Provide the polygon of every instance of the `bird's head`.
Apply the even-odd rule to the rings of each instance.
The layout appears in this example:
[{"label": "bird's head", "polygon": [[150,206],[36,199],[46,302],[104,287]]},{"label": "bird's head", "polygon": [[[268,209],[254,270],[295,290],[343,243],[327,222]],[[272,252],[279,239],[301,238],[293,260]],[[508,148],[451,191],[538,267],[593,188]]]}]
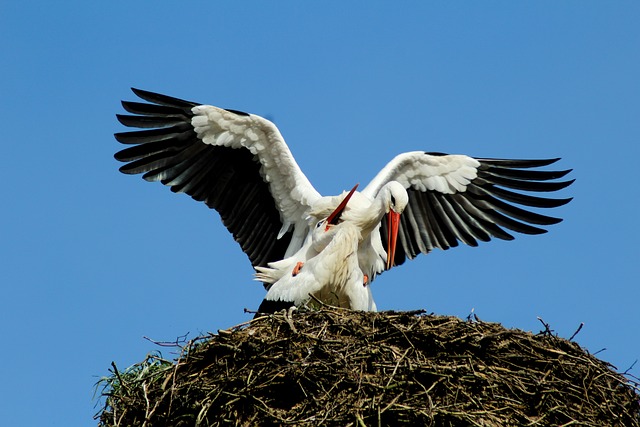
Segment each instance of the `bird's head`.
[{"label": "bird's head", "polygon": [[381,190],[382,201],[387,215],[387,256],[386,269],[392,268],[395,257],[397,239],[397,235],[399,230],[400,216],[407,206],[409,201],[408,194],[403,185],[396,181],[391,181],[384,186]]},{"label": "bird's head", "polygon": [[381,193],[383,204],[386,213],[395,212],[400,216],[408,204],[409,200],[407,191],[403,185],[396,181],[391,181],[384,185],[381,190]]}]

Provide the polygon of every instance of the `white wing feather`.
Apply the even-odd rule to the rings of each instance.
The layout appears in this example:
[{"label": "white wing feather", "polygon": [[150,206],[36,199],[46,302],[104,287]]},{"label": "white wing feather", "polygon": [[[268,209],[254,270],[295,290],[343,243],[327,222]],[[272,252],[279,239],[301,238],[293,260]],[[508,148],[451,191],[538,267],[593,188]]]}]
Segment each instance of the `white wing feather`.
[{"label": "white wing feather", "polygon": [[420,151],[414,151],[398,155],[385,166],[367,186],[361,193],[373,198],[387,182],[394,180],[399,182],[406,188],[412,187],[420,191],[434,190],[444,194],[451,194],[465,191],[468,184],[477,177],[477,169],[480,165],[479,161],[471,157],[463,155],[454,155],[438,156],[430,155]]},{"label": "white wing feather", "polygon": [[282,225],[278,238],[294,226],[295,230],[287,255],[291,254],[300,247],[308,231],[306,220],[310,206],[321,197],[300,169],[278,129],[273,123],[266,119],[252,114],[242,115],[209,105],[199,105],[192,109],[194,116],[191,122],[198,136],[205,144],[247,149],[260,161],[262,177],[269,185],[272,196],[281,215]]}]

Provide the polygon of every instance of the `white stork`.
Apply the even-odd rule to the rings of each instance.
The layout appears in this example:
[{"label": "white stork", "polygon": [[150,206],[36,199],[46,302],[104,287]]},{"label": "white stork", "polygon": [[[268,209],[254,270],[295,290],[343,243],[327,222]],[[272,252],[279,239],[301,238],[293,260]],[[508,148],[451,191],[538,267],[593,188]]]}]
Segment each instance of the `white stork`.
[{"label": "white stork", "polygon": [[[356,186],[327,218],[321,220],[315,225],[307,244],[292,256],[281,261],[271,263],[269,268],[257,266],[257,279],[269,285],[267,294],[258,309],[258,313],[267,313],[305,304],[313,297],[323,302],[334,306],[366,311],[376,311],[376,306],[370,289],[359,266],[358,248],[362,240],[361,229],[354,221],[345,221],[341,218],[348,201],[355,191]],[[292,270],[294,263],[297,267]]]},{"label": "white stork", "polygon": [[[131,90],[147,103],[122,101],[123,108],[134,115],[116,115],[124,126],[147,129],[115,134],[118,142],[134,145],[116,153],[115,158],[126,163],[119,170],[127,174],[143,173],[146,181],[160,181],[174,192],[182,192],[218,211],[224,224],[247,255],[255,269],[289,258],[311,241],[314,225],[334,211],[344,196],[321,196],[301,171],[278,129],[273,123],[257,115],[200,104],[137,89]],[[359,231],[358,263],[365,281],[370,282],[382,271],[435,248],[447,249],[461,242],[474,246],[493,237],[505,240],[514,239],[505,229],[526,234],[540,234],[547,231],[540,226],[556,224],[562,220],[524,209],[513,204],[537,208],[553,208],[569,203],[570,198],[558,199],[529,195],[515,190],[530,192],[552,192],[566,187],[574,181],[555,181],[571,171],[530,170],[555,163],[558,159],[529,160],[489,159],[417,151],[400,154],[387,164],[362,191],[354,193],[342,216],[343,222],[352,222]],[[398,228],[398,247],[394,247],[394,228]]]}]

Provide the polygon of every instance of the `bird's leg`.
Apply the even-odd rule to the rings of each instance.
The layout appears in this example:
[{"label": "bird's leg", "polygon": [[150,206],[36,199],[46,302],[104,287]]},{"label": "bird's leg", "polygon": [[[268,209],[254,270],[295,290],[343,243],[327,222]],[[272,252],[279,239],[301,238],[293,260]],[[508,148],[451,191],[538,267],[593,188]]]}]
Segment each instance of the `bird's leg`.
[{"label": "bird's leg", "polygon": [[366,287],[369,281],[368,275],[366,274],[364,274],[363,279],[363,286]]},{"label": "bird's leg", "polygon": [[296,276],[300,271],[302,268],[304,264],[303,262],[297,262],[292,272],[292,276]]}]

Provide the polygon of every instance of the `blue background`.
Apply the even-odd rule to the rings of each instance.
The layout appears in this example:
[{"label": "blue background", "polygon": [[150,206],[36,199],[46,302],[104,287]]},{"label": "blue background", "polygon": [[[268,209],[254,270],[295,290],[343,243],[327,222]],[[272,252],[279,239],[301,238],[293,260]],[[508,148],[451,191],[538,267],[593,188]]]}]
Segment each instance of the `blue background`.
[{"label": "blue background", "polygon": [[2,425],[91,425],[101,402],[94,399],[94,385],[114,361],[122,370],[158,348],[142,337],[170,341],[189,332],[189,338],[249,320],[242,308],[256,309],[264,294],[247,259],[213,211],[183,195],[175,195],[161,185],[118,173],[113,154],[121,148],[111,134],[125,130],[114,120],[122,99],[135,100],[129,86],[266,116],[278,125],[303,171],[322,194],[335,194],[359,182],[364,186],[395,154],[412,150],[440,151],[486,157],[527,158],[563,157],[558,168],[574,168],[575,183],[559,195],[575,201],[551,213],[566,219],[543,236],[519,236],[512,242],[494,241],[476,248],[460,247],[423,256],[381,276],[372,287],[379,309],[421,309],[465,318],[473,308],[481,319],[535,332],[540,331],[539,315],[561,336],[568,337],[584,322],[576,341],[611,364],[624,371],[640,357],[638,182],[640,122],[640,5],[636,2],[550,1],[424,2],[211,2],[12,2],[0,1],[0,114],[2,126],[2,208],[0,212],[0,338],[0,418]]}]

